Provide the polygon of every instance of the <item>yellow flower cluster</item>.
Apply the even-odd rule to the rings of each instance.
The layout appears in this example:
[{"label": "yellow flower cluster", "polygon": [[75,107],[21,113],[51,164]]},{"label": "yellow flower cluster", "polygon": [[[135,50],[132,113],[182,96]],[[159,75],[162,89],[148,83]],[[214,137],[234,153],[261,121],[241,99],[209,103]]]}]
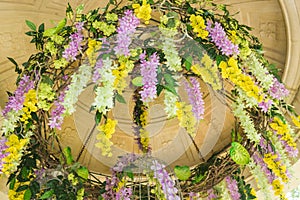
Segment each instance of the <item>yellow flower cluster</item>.
[{"label": "yellow flower cluster", "polygon": [[132,6],[137,17],[137,18],[142,19],[145,21],[145,24],[149,24],[149,20],[151,19],[151,14],[152,10],[150,4],[147,3],[147,0],[143,0],[142,6],[139,4],[133,4]]},{"label": "yellow flower cluster", "polygon": [[21,192],[16,192],[17,189],[21,186],[27,185],[30,183],[28,182],[18,182],[17,179],[14,185],[14,188],[10,189],[9,188],[8,195],[9,200],[24,200],[24,195],[26,190],[20,191]]},{"label": "yellow flower cluster", "polygon": [[272,182],[272,188],[273,186],[274,193],[276,196],[280,196],[280,198],[281,200],[285,200],[288,198],[286,198],[284,193],[283,192],[283,187],[285,187],[281,184],[280,180],[276,179]]},{"label": "yellow flower cluster", "polygon": [[129,72],[131,72],[134,66],[133,61],[124,58],[120,58],[120,66],[117,68],[112,70],[112,73],[115,77],[114,84],[114,88],[116,88],[117,92],[120,94],[122,94],[125,87],[128,85],[126,81],[126,77],[127,77]]},{"label": "yellow flower cluster", "polygon": [[192,111],[192,106],[190,105],[186,105],[185,102],[176,102],[177,112],[176,110],[177,117],[179,121],[179,125],[184,128],[186,129],[187,133],[191,135],[193,138],[195,135],[195,133],[196,119]]},{"label": "yellow flower cluster", "polygon": [[94,66],[96,64],[97,56],[96,51],[100,49],[101,48],[101,44],[103,44],[99,41],[94,40],[96,39],[90,39],[89,37],[88,44],[88,49],[86,50],[86,54],[89,60],[89,64],[90,62],[91,66]]},{"label": "yellow flower cluster", "polygon": [[265,155],[264,153],[264,157],[263,159],[265,163],[266,163],[269,169],[271,169],[274,174],[282,179],[283,182],[287,183],[289,179],[287,175],[286,174],[287,170],[286,166],[281,164],[280,161],[276,161],[278,160],[278,157],[275,153],[274,155],[270,153],[266,153]]},{"label": "yellow flower cluster", "polygon": [[243,74],[241,69],[238,66],[238,62],[232,57],[228,59],[228,63],[227,63],[223,61],[219,64],[219,68],[221,69],[223,79],[224,78],[229,78],[235,85],[239,86],[242,90],[246,92],[247,96],[255,98],[257,102],[261,102],[263,100],[263,96],[259,93],[261,93],[261,88],[260,88],[256,85],[255,84],[250,76]]},{"label": "yellow flower cluster", "polygon": [[298,117],[292,116],[291,117],[294,124],[296,126],[299,128],[300,128],[300,114]]},{"label": "yellow flower cluster", "polygon": [[8,155],[1,160],[4,162],[2,171],[3,171],[4,174],[8,175],[12,173],[16,170],[20,160],[23,154],[24,148],[29,142],[29,138],[23,139],[19,139],[17,135],[15,134],[11,134],[8,138],[7,142],[5,143],[8,147],[5,151]]},{"label": "yellow flower cluster", "polygon": [[207,37],[209,33],[205,28],[206,28],[205,21],[201,16],[192,14],[190,17],[191,27],[192,25],[193,31],[193,32],[197,33],[197,36],[203,39],[207,38]]},{"label": "yellow flower cluster", "polygon": [[278,135],[281,135],[281,140],[287,141],[286,142],[289,146],[294,148],[295,150],[297,147],[297,145],[294,140],[290,133],[290,131],[287,124],[286,124],[278,117],[274,117],[273,121],[274,122],[270,123],[270,127],[274,130],[275,130]]},{"label": "yellow flower cluster", "polygon": [[115,127],[117,123],[117,120],[107,119],[105,123],[103,125],[99,125],[97,128],[100,132],[96,137],[99,142],[94,145],[102,150],[102,155],[105,156],[111,157],[112,156],[111,147],[113,144],[110,140],[112,137],[112,135],[115,131]]},{"label": "yellow flower cluster", "polygon": [[221,81],[220,83],[220,79],[218,76],[218,68],[216,64],[213,64],[213,62],[207,54],[204,54],[204,55],[201,60],[201,62],[203,65],[203,67],[197,64],[191,66],[191,71],[195,74],[201,77],[204,81],[212,86],[214,90],[218,90],[222,88]]},{"label": "yellow flower cluster", "polygon": [[37,105],[38,101],[36,95],[36,91],[32,89],[31,90],[30,89],[26,95],[25,94],[25,99],[23,105],[24,105],[22,111],[23,109],[23,113],[24,112],[21,119],[20,120],[26,124],[27,124],[29,119],[31,119],[31,112],[36,112],[38,110]]}]

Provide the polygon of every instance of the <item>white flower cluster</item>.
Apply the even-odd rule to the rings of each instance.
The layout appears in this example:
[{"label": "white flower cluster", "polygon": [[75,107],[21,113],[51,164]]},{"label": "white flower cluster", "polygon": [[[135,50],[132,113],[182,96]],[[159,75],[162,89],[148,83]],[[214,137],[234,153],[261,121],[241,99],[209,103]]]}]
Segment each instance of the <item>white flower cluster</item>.
[{"label": "white flower cluster", "polygon": [[251,158],[251,160],[247,166],[248,166],[250,170],[252,175],[254,176],[259,188],[260,188],[264,195],[265,199],[266,200],[271,200],[272,195],[270,191],[273,191],[270,188],[270,186],[267,179],[262,170],[260,166],[260,165],[255,164],[255,163]]},{"label": "white flower cluster", "polygon": [[182,69],[181,64],[181,59],[178,54],[178,50],[176,48],[176,44],[174,43],[176,34],[177,34],[177,30],[176,30],[160,27],[161,34],[161,38],[163,42],[162,45],[162,49],[166,59],[166,64],[170,71],[179,71]]},{"label": "white flower cluster", "polygon": [[22,110],[16,111],[12,110],[6,114],[8,115],[3,119],[2,123],[2,127],[1,134],[3,134],[7,136],[9,133],[13,133],[16,126],[16,124],[19,120],[20,116],[24,113],[23,112]]},{"label": "white flower cluster", "polygon": [[114,92],[114,86],[113,88],[115,77],[112,73],[112,69],[116,68],[114,67],[113,66],[111,58],[107,58],[103,60],[103,66],[99,71],[100,76],[101,74],[101,79],[99,79],[99,83],[97,83],[102,85],[98,86],[95,91],[96,96],[92,105],[93,106],[101,113],[105,113],[110,110],[114,106],[113,102]]},{"label": "white flower cluster", "polygon": [[176,116],[177,106],[176,108],[175,104],[178,100],[178,96],[174,94],[173,93],[166,90],[165,89],[164,96],[164,101],[165,107],[164,109],[166,113],[168,118],[172,118]]},{"label": "white flower cluster", "polygon": [[78,97],[87,85],[87,84],[91,77],[92,73],[92,67],[88,65],[84,64],[79,67],[78,73],[73,74],[71,78],[71,82],[65,94],[64,101],[62,104],[64,106],[65,110],[64,114],[67,115],[71,115],[74,111],[75,113],[75,108],[74,106],[77,101],[78,101]]},{"label": "white flower cluster", "polygon": [[267,92],[273,83],[274,76],[268,72],[268,71],[259,61],[256,56],[252,53],[248,58],[245,63],[249,68],[250,72],[256,77],[263,89],[265,89]]},{"label": "white flower cluster", "polygon": [[238,98],[236,102],[232,104],[233,112],[234,116],[238,118],[240,121],[241,125],[243,128],[248,138],[251,142],[255,142],[255,144],[259,144],[261,136],[257,131],[254,126],[254,124],[252,120],[248,114],[245,110],[245,108],[244,104],[240,98]]}]

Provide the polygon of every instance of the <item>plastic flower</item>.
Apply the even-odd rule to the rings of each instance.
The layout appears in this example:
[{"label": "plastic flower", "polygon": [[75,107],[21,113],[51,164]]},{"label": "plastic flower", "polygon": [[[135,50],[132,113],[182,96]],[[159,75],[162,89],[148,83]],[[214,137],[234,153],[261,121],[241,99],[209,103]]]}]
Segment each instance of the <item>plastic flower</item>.
[{"label": "plastic flower", "polygon": [[96,52],[101,48],[101,42],[94,39],[89,39],[88,42],[88,49],[86,51],[87,56],[89,60],[90,65],[93,66],[96,64],[97,54]]},{"label": "plastic flower", "polygon": [[28,91],[29,92],[25,94],[24,106],[22,110],[23,110],[23,112],[22,116],[20,120],[26,124],[30,121],[28,120],[31,119],[31,114],[32,112],[36,112],[38,110],[37,105],[38,100],[37,102],[36,94],[35,90],[32,89]]},{"label": "plastic flower", "polygon": [[169,174],[165,169],[165,165],[161,164],[156,160],[155,159],[152,163],[151,167],[150,167],[154,174],[153,173],[154,178],[156,178],[160,184],[162,188],[163,194],[164,192],[164,197],[169,200],[180,200],[180,197],[177,195],[178,191],[176,187],[175,186],[175,181],[170,178]]},{"label": "plastic flower", "polygon": [[39,84],[39,87],[37,97],[38,100],[37,104],[38,108],[42,109],[46,111],[48,111],[52,105],[53,101],[55,97],[55,94],[52,88],[49,84],[43,82]]},{"label": "plastic flower", "polygon": [[205,21],[201,16],[192,14],[189,19],[190,19],[191,25],[193,29],[193,32],[197,33],[197,36],[202,38],[203,39],[207,38],[207,37],[209,33],[206,29]]},{"label": "plastic flower", "polygon": [[159,63],[159,58],[157,54],[155,53],[150,56],[149,61],[146,61],[144,57],[145,57],[145,53],[144,53],[140,55],[141,59],[141,70],[142,80],[143,84],[142,91],[140,91],[142,101],[146,103],[147,103],[153,100],[156,96],[157,74],[157,70]]},{"label": "plastic flower", "polygon": [[277,79],[278,78],[273,78],[273,83],[268,92],[269,92],[270,95],[275,99],[281,99],[288,96],[289,95],[289,91],[285,88],[284,84],[280,83]]},{"label": "plastic flower", "polygon": [[65,111],[65,109],[62,103],[63,103],[65,95],[64,91],[62,91],[59,96],[57,100],[55,101],[54,102],[54,107],[51,111],[48,126],[52,129],[56,128],[60,130],[63,122],[63,114]]},{"label": "plastic flower", "polygon": [[64,51],[62,56],[68,61],[75,61],[79,51],[82,49],[81,44],[82,40],[83,42],[83,37],[82,33],[83,27],[84,22],[77,22],[76,27],[76,32],[71,35],[70,37],[70,41],[69,45]]},{"label": "plastic flower", "polygon": [[192,107],[191,105],[187,105],[183,102],[176,102],[176,108],[177,108],[176,112],[177,118],[178,118],[180,127],[182,127],[186,129],[187,133],[191,135],[193,138],[196,134],[196,129],[195,127],[197,122],[195,117],[192,111]]},{"label": "plastic flower", "polygon": [[100,21],[96,21],[92,23],[93,28],[97,29],[103,32],[103,35],[108,36],[112,35],[116,30],[116,29],[115,25],[106,23],[107,22]]},{"label": "plastic flower", "polygon": [[111,151],[111,147],[113,144],[110,140],[112,137],[112,135],[115,131],[115,127],[117,123],[117,120],[107,119],[105,123],[102,125],[98,125],[97,129],[101,132],[98,135],[97,133],[96,139],[99,141],[94,145],[97,147],[101,149],[103,157],[104,156],[111,157],[112,155]]},{"label": "plastic flower", "polygon": [[70,115],[75,111],[75,107],[74,106],[77,101],[79,96],[86,86],[91,77],[92,73],[92,68],[88,65],[84,64],[80,66],[78,72],[73,74],[71,78],[71,82],[67,89],[65,93],[64,100],[61,104],[62,104],[65,110],[64,109],[64,114],[66,115]]},{"label": "plastic flower", "polygon": [[23,104],[25,99],[25,96],[24,95],[31,89],[33,89],[34,85],[34,83],[31,79],[30,81],[30,77],[26,75],[23,75],[23,76],[18,84],[18,86],[13,95],[9,97],[8,102],[2,112],[3,116],[6,117],[7,113],[13,110],[17,112],[19,111],[23,108]]},{"label": "plastic flower", "polygon": [[147,0],[143,0],[142,6],[139,4],[133,4],[132,6],[134,10],[134,12],[139,19],[143,19],[145,22],[145,24],[149,24],[149,20],[151,19],[151,14],[152,10],[150,4],[147,3]]},{"label": "plastic flower", "polygon": [[120,63],[119,67],[113,70],[112,69],[112,73],[115,77],[114,83],[114,87],[120,95],[121,93],[122,95],[124,88],[128,85],[126,81],[126,77],[128,77],[128,75],[132,70],[134,66],[133,61],[129,60],[128,58],[124,58],[120,57],[119,59]]},{"label": "plastic flower", "polygon": [[239,194],[239,189],[237,183],[238,182],[234,179],[228,176],[225,179],[225,180],[227,184],[227,189],[229,190],[232,200],[239,200],[241,196],[240,192]]},{"label": "plastic flower", "polygon": [[186,80],[184,83],[186,89],[188,94],[189,101],[192,106],[192,110],[196,119],[201,120],[199,119],[203,119],[204,111],[204,102],[202,98],[202,94],[200,90],[200,85],[198,81],[195,77],[191,77],[189,80],[190,82],[189,84]]},{"label": "plastic flower", "polygon": [[239,53],[239,51],[238,46],[233,44],[228,38],[223,28],[219,22],[215,22],[214,25],[214,27],[212,27],[212,22],[208,20],[206,29],[209,33],[209,35],[211,39],[222,53],[223,54],[227,56],[236,55],[240,54]]},{"label": "plastic flower", "polygon": [[131,10],[128,10],[124,12],[124,18],[123,16],[120,20],[119,18],[119,26],[117,29],[117,38],[116,45],[114,49],[114,50],[117,55],[121,55],[128,56],[130,55],[130,52],[129,47],[132,41],[131,36],[135,31],[140,22],[138,18],[135,16]]},{"label": "plastic flower", "polygon": [[178,103],[179,97],[171,92],[170,92],[166,90],[164,92],[164,103],[165,107],[164,109],[166,113],[168,118],[172,118],[176,116],[177,108],[178,107],[174,106],[177,101]]}]

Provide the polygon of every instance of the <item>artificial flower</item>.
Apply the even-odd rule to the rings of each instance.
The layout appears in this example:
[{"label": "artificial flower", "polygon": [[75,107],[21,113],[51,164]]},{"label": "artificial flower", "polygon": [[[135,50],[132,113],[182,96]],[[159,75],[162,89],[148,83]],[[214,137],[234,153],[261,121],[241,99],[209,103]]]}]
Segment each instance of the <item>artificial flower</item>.
[{"label": "artificial flower", "polygon": [[149,24],[149,20],[151,19],[151,14],[152,10],[150,4],[147,3],[147,0],[143,0],[142,6],[139,4],[132,4],[132,6],[134,10],[134,12],[139,19],[143,19],[145,24]]}]

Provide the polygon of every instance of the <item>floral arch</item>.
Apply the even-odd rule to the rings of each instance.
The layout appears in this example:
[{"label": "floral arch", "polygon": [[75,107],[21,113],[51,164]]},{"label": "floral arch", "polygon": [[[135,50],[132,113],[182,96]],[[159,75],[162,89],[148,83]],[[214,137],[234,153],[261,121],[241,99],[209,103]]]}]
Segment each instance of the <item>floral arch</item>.
[{"label": "floral arch", "polygon": [[[288,182],[291,175],[289,168],[298,151],[294,138],[294,130],[300,126],[300,119],[292,106],[285,101],[289,92],[281,82],[275,67],[264,58],[262,45],[255,36],[251,34],[251,28],[238,22],[223,4],[218,5],[206,0],[186,1],[182,0],[174,1],[129,1],[125,6],[119,2],[111,0],[105,8],[83,12],[83,5],[74,9],[68,4],[66,11],[66,18],[59,21],[55,27],[46,29],[43,24],[38,26],[29,21],[25,21],[30,30],[25,34],[32,37],[31,43],[35,44],[38,52],[30,56],[27,62],[19,66],[13,58],[9,58],[19,76],[16,81],[17,89],[10,94],[8,102],[2,113],[4,117],[2,128],[0,173],[8,177],[10,199],[181,199],[185,198],[196,199],[204,198],[211,199],[256,199],[255,189],[245,181],[242,172],[247,168],[257,180],[257,187],[263,191],[266,198],[270,198],[270,187],[276,195],[285,200],[283,184]],[[170,170],[163,161],[152,156],[148,129],[148,110],[154,100],[162,95],[164,106],[164,111],[168,119],[175,119],[194,143],[196,124],[203,119],[205,108],[201,83],[224,98],[223,104],[228,106],[235,118],[235,126],[232,132],[232,144],[196,166],[177,166]],[[65,117],[73,114],[77,109],[76,104],[80,95],[86,88],[93,86],[94,97],[89,109],[94,116],[95,127],[98,131],[95,146],[100,149],[103,156],[112,157],[112,140],[118,121],[111,116],[112,109],[118,104],[128,103],[123,96],[126,88],[131,88],[133,131],[140,153],[123,155],[111,169],[111,175],[100,175],[89,170],[74,158],[70,147],[62,148],[58,132]],[[146,33],[144,38],[139,32]]]}]

